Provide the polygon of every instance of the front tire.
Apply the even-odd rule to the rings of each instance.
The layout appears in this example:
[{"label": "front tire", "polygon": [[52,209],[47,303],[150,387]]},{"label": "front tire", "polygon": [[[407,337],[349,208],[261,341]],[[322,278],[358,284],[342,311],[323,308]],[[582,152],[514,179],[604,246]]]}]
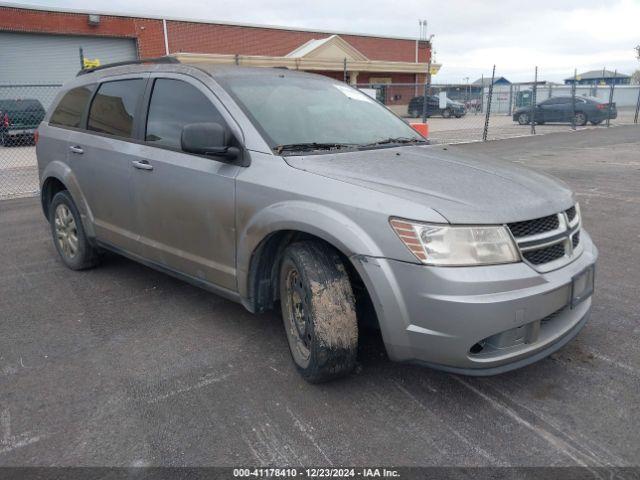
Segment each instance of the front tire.
[{"label": "front tire", "polygon": [[49,209],[49,218],[54,244],[64,264],[72,270],[81,270],[91,268],[97,265],[99,258],[97,249],[90,244],[86,236],[79,213],[68,191],[64,190],[59,192],[53,197]]},{"label": "front tire", "polygon": [[320,383],[349,374],[355,368],[358,342],[357,318],[354,296],[345,265],[336,251],[329,246],[317,241],[305,241],[291,244],[285,251],[281,262],[279,283],[282,317],[291,353],[297,369],[304,379],[311,383]]},{"label": "front tire", "polygon": [[526,113],[520,113],[518,116],[518,123],[521,125],[525,125],[529,124],[529,115]]},{"label": "front tire", "polygon": [[451,118],[452,114],[452,112],[451,110],[447,108],[442,113],[443,118]]}]

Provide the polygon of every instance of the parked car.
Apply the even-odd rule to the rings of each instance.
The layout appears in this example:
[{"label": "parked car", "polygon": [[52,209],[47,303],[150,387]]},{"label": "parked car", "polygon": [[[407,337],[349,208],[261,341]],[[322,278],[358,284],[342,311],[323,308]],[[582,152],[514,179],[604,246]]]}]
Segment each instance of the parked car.
[{"label": "parked car", "polygon": [[[452,118],[450,117],[460,118],[466,114],[465,104],[447,99],[446,106],[445,108],[440,108],[440,101],[438,96],[427,96],[427,109],[426,113],[428,118],[434,115],[440,115],[445,118]],[[408,107],[408,115],[415,118],[423,116],[424,96],[416,96],[410,100]]]},{"label": "parked car", "polygon": [[389,357],[467,375],[495,374],[530,364],[561,348],[585,326],[590,309],[597,249],[582,225],[580,209],[571,190],[561,181],[514,164],[426,143],[406,122],[363,93],[337,80],[296,71],[182,63],[171,57],[150,63],[96,69],[65,84],[39,129],[37,150],[43,208],[60,258],[71,269],[79,270],[97,266],[101,250],[110,250],[236,301],[253,313],[279,308],[293,361],[304,378],[315,383],[350,373],[356,364],[360,330],[370,324],[379,328]]},{"label": "parked car", "polygon": [[[573,101],[571,96],[556,96],[540,102],[536,104],[534,119],[537,124],[543,124],[549,122],[553,122],[562,123],[566,122],[571,123],[575,117],[575,125],[583,126],[590,122],[594,125],[597,125],[608,118],[612,119],[617,118],[617,113],[616,104],[612,103],[609,109],[609,103],[594,97],[580,96],[575,96],[575,109],[574,111]],[[530,124],[531,110],[530,106],[519,108],[513,113],[513,120],[522,125]]]},{"label": "parked car", "polygon": [[32,143],[34,133],[37,127],[45,116],[45,110],[40,102],[35,99],[10,99],[8,100],[0,100],[0,145],[5,146],[9,145],[18,139],[23,139]]}]

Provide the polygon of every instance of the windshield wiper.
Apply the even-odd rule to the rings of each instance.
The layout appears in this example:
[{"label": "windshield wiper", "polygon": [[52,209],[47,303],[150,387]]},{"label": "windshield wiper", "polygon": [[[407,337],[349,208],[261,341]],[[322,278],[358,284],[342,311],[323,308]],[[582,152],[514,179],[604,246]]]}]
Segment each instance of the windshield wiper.
[{"label": "windshield wiper", "polygon": [[284,152],[306,151],[321,150],[331,150],[352,147],[356,146],[355,144],[337,143],[327,143],[310,142],[306,143],[301,143],[285,144],[279,145],[273,148],[276,153],[280,154]]},{"label": "windshield wiper", "polygon": [[412,137],[391,137],[367,144],[359,145],[360,148],[365,148],[378,146],[382,145],[401,144],[406,144],[427,143],[426,140]]}]

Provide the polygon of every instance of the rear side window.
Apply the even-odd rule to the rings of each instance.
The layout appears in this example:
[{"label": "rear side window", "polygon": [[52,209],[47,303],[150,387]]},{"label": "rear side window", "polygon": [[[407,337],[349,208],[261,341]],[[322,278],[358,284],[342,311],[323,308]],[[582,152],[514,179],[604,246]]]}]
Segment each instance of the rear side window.
[{"label": "rear side window", "polygon": [[108,82],[101,84],[94,98],[89,112],[88,129],[94,131],[113,135],[125,138],[133,137],[134,116],[140,99],[143,93],[145,81],[141,79],[133,79]]},{"label": "rear side window", "polygon": [[183,81],[171,79],[157,79],[154,84],[147,120],[145,139],[151,144],[181,149],[181,132],[185,124],[209,122],[225,123],[221,115],[204,94],[193,86]]},{"label": "rear side window", "polygon": [[91,85],[76,88],[69,90],[63,97],[54,111],[49,121],[50,124],[62,126],[79,128],[83,113],[90,98],[94,87]]}]

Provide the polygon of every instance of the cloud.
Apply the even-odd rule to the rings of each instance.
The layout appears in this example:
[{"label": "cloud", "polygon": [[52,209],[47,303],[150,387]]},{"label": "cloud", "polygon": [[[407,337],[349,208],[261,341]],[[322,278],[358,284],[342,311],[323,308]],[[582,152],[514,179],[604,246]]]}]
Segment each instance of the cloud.
[{"label": "cloud", "polygon": [[[385,0],[354,1],[344,0],[324,0],[320,2],[301,2],[297,0],[271,0],[267,3],[256,0],[183,0],[179,2],[164,0],[92,0],[92,8],[99,11],[263,24],[410,37],[418,34],[418,19],[428,19],[428,33],[433,33],[437,62],[444,64],[435,81],[462,82],[464,77],[478,78],[481,74],[490,75],[492,65],[496,64],[499,74],[516,81],[531,79],[535,65],[539,65],[541,77],[550,80],[560,80],[572,74],[574,68],[583,71],[605,67],[629,74],[640,66],[634,55],[633,47],[640,43],[637,26],[640,15],[640,2],[632,0],[579,0],[575,1],[543,0],[524,2],[520,0],[490,0],[481,2],[468,0],[404,0],[392,2]],[[86,0],[57,0],[57,8],[86,9]]]}]

